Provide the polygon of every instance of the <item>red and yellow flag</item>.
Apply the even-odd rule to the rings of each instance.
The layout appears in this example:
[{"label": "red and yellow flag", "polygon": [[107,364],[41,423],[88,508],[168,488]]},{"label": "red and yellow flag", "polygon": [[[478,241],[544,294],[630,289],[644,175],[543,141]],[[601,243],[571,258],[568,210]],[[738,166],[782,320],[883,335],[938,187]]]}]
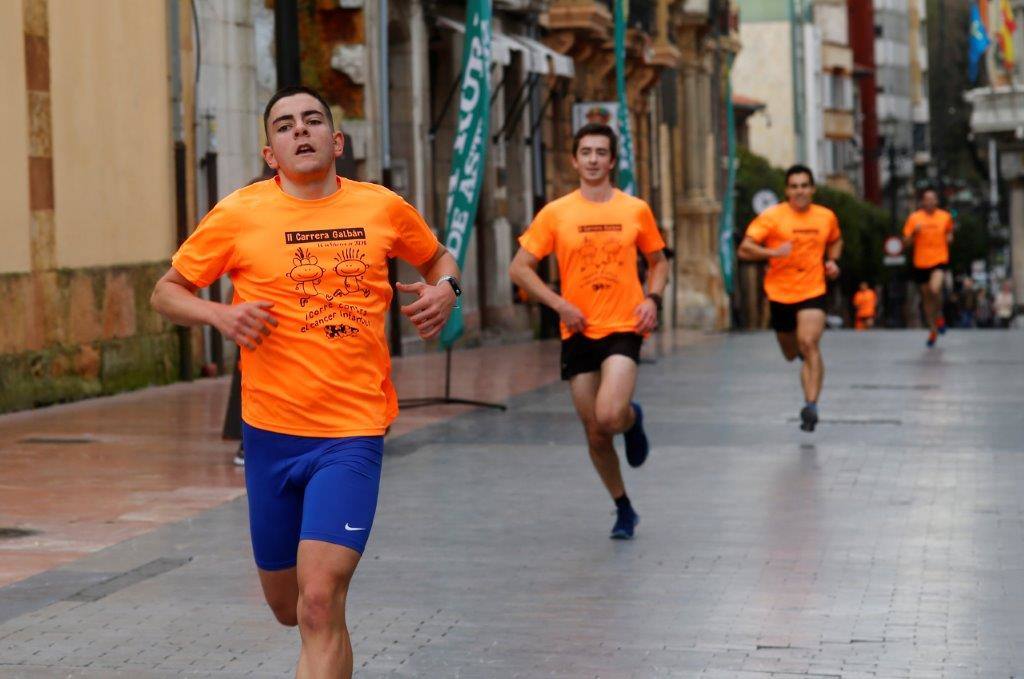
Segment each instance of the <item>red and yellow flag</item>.
[{"label": "red and yellow flag", "polygon": [[1000,0],[1000,26],[997,38],[1002,58],[1003,66],[1007,71],[1012,71],[1015,64],[1015,52],[1013,40],[1013,34],[1017,27],[1013,15],[1012,9],[1008,0]]}]

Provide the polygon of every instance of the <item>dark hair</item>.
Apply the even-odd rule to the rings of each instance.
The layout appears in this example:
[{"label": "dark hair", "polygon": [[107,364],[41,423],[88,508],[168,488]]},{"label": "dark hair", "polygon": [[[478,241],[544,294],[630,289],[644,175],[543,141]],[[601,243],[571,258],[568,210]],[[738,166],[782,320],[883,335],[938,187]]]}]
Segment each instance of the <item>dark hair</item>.
[{"label": "dark hair", "polygon": [[938,200],[939,196],[938,190],[934,187],[929,185],[924,187],[919,190],[917,196],[919,201],[923,199],[926,193],[930,192],[934,193]]},{"label": "dark hair", "polygon": [[605,124],[599,123],[588,123],[581,127],[575,134],[573,138],[572,149],[572,156],[576,155],[581,140],[584,136],[597,135],[606,136],[609,140],[609,146],[611,157],[617,159],[617,144],[618,140],[617,136],[611,127]]},{"label": "dark hair", "polygon": [[815,186],[815,182],[813,173],[811,169],[805,165],[799,164],[791,165],[786,171],[785,176],[785,182],[788,186],[788,182],[791,176],[799,174],[807,174],[810,181],[811,186]]},{"label": "dark hair", "polygon": [[291,86],[282,88],[275,92],[266,105],[263,116],[265,130],[269,139],[269,117],[272,107],[280,100],[284,98],[301,94],[305,94],[310,96],[317,100],[321,105],[332,129],[334,128],[334,122],[330,107],[320,93],[313,89],[303,86]]}]

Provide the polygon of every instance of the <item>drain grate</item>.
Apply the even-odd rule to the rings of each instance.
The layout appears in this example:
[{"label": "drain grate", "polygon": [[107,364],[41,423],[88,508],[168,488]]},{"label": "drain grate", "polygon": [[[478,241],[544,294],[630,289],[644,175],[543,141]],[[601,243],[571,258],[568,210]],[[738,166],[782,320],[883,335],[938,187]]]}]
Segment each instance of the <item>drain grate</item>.
[{"label": "drain grate", "polygon": [[35,530],[12,527],[8,527],[0,526],[0,540],[9,539],[15,539],[35,535],[39,533],[39,531]]},{"label": "drain grate", "polygon": [[47,444],[70,445],[76,445],[93,443],[98,442],[96,438],[88,436],[31,436],[18,440],[18,443],[25,444]]},{"label": "drain grate", "polygon": [[916,384],[910,385],[888,384],[851,384],[850,389],[869,390],[918,390],[923,391],[940,389],[939,385],[929,384]]}]

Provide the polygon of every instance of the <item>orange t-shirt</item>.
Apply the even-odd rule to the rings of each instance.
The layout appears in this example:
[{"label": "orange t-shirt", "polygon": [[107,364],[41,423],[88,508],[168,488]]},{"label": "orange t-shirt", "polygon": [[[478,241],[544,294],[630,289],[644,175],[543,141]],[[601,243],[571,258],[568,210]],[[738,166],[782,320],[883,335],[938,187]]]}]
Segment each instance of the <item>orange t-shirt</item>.
[{"label": "orange t-shirt", "polygon": [[751,222],[744,234],[757,243],[769,248],[775,248],[786,242],[792,242],[792,253],[785,258],[773,258],[769,260],[764,282],[766,294],[770,301],[792,304],[823,295],[826,291],[824,268],[824,256],[827,245],[834,243],[841,237],[837,216],[830,210],[817,204],[811,204],[807,210],[799,212],[792,208],[787,201],[767,209]]},{"label": "orange t-shirt", "polygon": [[920,225],[921,229],[914,238],[913,247],[913,266],[917,268],[929,268],[948,263],[949,259],[949,252],[947,235],[953,232],[954,225],[951,214],[941,209],[937,209],[930,215],[923,210],[917,210],[908,217],[904,227],[904,237],[910,237],[913,233],[916,226]]},{"label": "orange t-shirt", "polygon": [[876,313],[876,306],[877,298],[876,294],[872,289],[861,290],[854,294],[853,299],[853,303],[856,309],[856,318],[873,318]]},{"label": "orange t-shirt", "polygon": [[[596,340],[616,332],[635,332],[637,321],[635,309],[645,299],[637,268],[637,251],[647,254],[662,250],[665,246],[648,203],[615,189],[610,201],[598,203],[584,199],[579,189],[550,203],[538,213],[529,227],[519,238],[520,246],[539,260],[554,252],[558,261],[563,297],[581,310],[586,320],[585,336]],[[563,323],[561,330],[562,338],[570,335]]]},{"label": "orange t-shirt", "polygon": [[280,433],[320,437],[381,435],[398,413],[397,398],[390,377],[390,359],[385,334],[385,314],[393,294],[388,278],[387,259],[396,256],[418,266],[433,257],[441,245],[418,212],[401,198],[383,187],[339,178],[339,190],[323,199],[303,200],[284,193],[275,177],[240,189],[218,203],[174,256],[172,266],[193,284],[203,288],[227,272],[234,286],[233,304],[264,299],[275,303],[270,312],[280,323],[255,351],[242,351],[242,417],[248,425]]}]

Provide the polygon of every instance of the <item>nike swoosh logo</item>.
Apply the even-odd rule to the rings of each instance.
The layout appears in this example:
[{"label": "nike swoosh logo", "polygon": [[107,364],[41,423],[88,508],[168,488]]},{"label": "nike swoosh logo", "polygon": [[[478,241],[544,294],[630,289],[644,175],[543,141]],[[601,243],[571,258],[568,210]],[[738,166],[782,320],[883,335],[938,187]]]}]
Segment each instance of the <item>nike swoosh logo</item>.
[{"label": "nike swoosh logo", "polygon": [[346,522],[345,527],[344,527],[346,531],[362,531],[366,530],[366,527],[362,528],[352,527]]}]

